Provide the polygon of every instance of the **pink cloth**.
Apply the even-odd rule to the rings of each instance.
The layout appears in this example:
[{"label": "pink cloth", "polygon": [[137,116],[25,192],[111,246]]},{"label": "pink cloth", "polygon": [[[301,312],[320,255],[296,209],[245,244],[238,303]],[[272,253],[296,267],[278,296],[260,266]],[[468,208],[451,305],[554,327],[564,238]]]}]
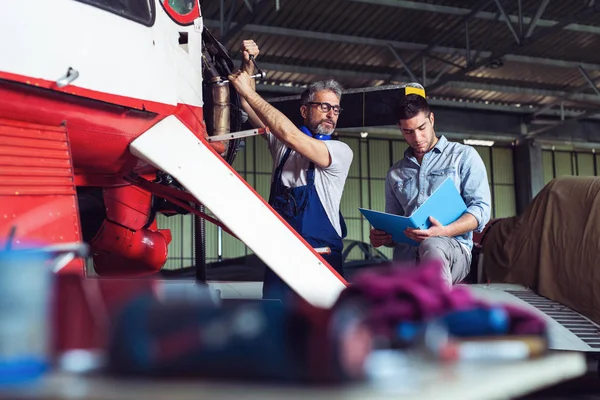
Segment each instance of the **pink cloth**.
[{"label": "pink cloth", "polygon": [[[361,296],[368,306],[369,321],[376,334],[391,336],[399,323],[407,321],[418,322],[427,321],[433,318],[440,317],[449,312],[473,309],[477,307],[487,307],[491,305],[473,297],[468,288],[464,286],[449,287],[442,277],[441,263],[436,261],[419,264],[419,267],[398,265],[382,269],[374,268],[360,273],[355,276],[354,283],[342,292],[340,299],[356,296]],[[510,334],[543,334],[546,328],[545,321],[541,318],[525,309],[509,305],[501,304],[510,317]]]}]

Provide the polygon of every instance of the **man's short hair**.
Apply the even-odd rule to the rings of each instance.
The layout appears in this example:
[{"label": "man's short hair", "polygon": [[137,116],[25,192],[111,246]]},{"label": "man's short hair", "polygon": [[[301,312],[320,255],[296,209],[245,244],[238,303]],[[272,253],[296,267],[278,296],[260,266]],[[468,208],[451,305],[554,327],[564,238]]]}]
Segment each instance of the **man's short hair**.
[{"label": "man's short hair", "polygon": [[311,84],[302,92],[301,97],[301,105],[307,105],[309,102],[314,101],[315,93],[326,90],[333,92],[340,101],[343,89],[340,83],[332,79],[329,80],[319,81]]},{"label": "man's short hair", "polygon": [[403,120],[407,120],[412,118],[422,112],[427,116],[429,116],[431,111],[428,103],[426,99],[420,95],[414,94],[409,94],[400,98],[397,103],[396,110],[396,116],[398,121]]}]

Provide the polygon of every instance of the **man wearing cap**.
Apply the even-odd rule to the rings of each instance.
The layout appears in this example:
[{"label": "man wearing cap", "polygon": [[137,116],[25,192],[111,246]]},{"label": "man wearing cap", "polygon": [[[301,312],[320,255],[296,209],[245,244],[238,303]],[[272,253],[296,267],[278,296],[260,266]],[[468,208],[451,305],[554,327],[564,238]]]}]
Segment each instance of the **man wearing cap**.
[{"label": "man wearing cap", "polygon": [[434,128],[434,116],[425,97],[425,91],[412,85],[400,99],[395,110],[399,127],[409,147],[404,154],[404,158],[394,164],[388,171],[385,184],[386,212],[403,216],[410,216],[426,200],[445,179],[449,177],[453,180],[467,207],[466,212],[453,223],[444,226],[430,216],[431,225],[427,230],[407,229],[404,235],[420,244],[416,246],[394,242],[390,234],[373,228],[370,233],[370,240],[373,246],[378,247],[383,245],[394,248],[394,260],[408,262],[423,262],[433,259],[440,260],[443,265],[443,277],[449,285],[459,282],[467,276],[470,269],[473,231],[481,232],[490,219],[491,198],[486,169],[482,159],[474,148],[460,143],[450,142],[443,136],[437,137]]},{"label": "man wearing cap", "polygon": [[[242,44],[243,60],[241,70],[230,76],[230,81],[241,97],[243,108],[248,114],[251,123],[258,128],[268,126],[271,133],[265,134],[273,160],[274,169],[269,199],[269,203],[313,248],[330,247],[331,253],[322,256],[338,273],[342,275],[342,238],[346,236],[346,227],[340,211],[340,203],[346,178],[353,158],[353,152],[347,144],[331,138],[341,111],[340,102],[342,91],[340,84],[333,80],[322,81],[311,84],[301,95],[300,110],[304,123],[298,127],[282,113],[258,95],[254,88],[255,83],[251,78],[254,68],[250,55],[255,58],[260,52],[253,40],[246,40]],[[281,298],[288,286],[275,274],[267,268],[263,289],[263,298]]]}]

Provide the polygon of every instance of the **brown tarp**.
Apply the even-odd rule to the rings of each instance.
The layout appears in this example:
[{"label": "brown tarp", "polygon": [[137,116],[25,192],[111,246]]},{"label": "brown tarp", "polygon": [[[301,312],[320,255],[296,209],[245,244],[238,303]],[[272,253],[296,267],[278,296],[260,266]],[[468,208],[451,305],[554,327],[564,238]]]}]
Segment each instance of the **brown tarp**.
[{"label": "brown tarp", "polygon": [[563,177],[549,182],[535,198],[525,212],[518,216],[499,220],[489,229],[483,248],[483,265],[487,278],[494,283],[514,283],[526,286],[543,296],[559,302],[575,310],[600,324],[600,178],[588,177]]}]

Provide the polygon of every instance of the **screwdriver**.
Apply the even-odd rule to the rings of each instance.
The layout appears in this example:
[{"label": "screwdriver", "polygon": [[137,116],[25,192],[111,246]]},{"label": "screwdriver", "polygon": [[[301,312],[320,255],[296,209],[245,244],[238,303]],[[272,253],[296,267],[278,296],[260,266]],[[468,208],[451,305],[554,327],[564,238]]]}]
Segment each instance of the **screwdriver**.
[{"label": "screwdriver", "polygon": [[[264,79],[266,75],[266,74],[257,64],[255,60],[254,55],[251,54],[249,57],[258,71],[259,72],[255,74],[250,76],[250,78],[255,79],[259,79],[257,78]],[[228,83],[229,81],[228,79],[224,79],[221,83]]]}]

